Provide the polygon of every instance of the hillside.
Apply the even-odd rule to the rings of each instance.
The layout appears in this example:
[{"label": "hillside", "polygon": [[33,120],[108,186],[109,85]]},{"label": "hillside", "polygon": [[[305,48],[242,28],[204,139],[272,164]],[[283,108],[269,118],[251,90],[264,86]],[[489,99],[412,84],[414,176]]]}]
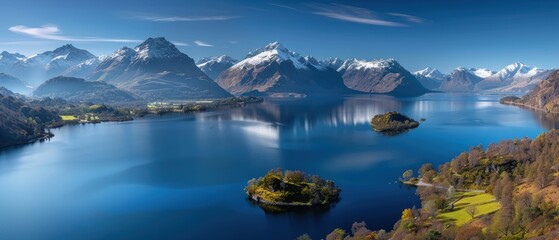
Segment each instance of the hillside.
[{"label": "hillside", "polygon": [[101,61],[95,70],[88,79],[92,81],[103,81],[130,92],[146,100],[176,100],[210,98],[224,98],[232,96],[221,88],[196,66],[193,59],[178,50],[175,45],[163,38],[149,38],[133,49],[124,47],[116,51],[110,56]]},{"label": "hillside", "polygon": [[0,148],[15,145],[27,143],[50,135],[45,132],[45,127],[49,122],[59,120],[60,118],[55,112],[49,111],[41,107],[30,106],[19,99],[13,97],[0,94]]},{"label": "hillside", "polygon": [[115,102],[121,102],[132,101],[137,99],[134,95],[126,91],[119,89],[114,86],[104,82],[90,82],[80,78],[66,77],[59,76],[51,79],[42,84],[33,92],[33,96],[38,97],[47,97],[54,98],[58,97],[70,101],[79,101],[100,103]]}]

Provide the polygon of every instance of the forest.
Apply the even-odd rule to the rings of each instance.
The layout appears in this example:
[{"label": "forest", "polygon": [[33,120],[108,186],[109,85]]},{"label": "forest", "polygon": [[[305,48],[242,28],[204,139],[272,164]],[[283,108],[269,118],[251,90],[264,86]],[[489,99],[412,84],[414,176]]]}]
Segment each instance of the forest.
[{"label": "forest", "polygon": [[[557,200],[559,196],[559,130],[552,130],[533,139],[526,138],[502,141],[498,143],[491,144],[486,148],[475,146],[446,163],[436,168],[430,163],[426,163],[419,169],[417,177],[413,177],[413,170],[407,170],[402,177],[404,181],[418,183],[417,191],[422,203],[421,208],[404,209],[401,218],[391,231],[380,230],[376,231],[369,230],[364,222],[355,222],[349,232],[339,227],[326,236],[326,240],[349,239],[525,239],[559,239],[559,208]],[[306,234],[297,239],[310,239]]]}]

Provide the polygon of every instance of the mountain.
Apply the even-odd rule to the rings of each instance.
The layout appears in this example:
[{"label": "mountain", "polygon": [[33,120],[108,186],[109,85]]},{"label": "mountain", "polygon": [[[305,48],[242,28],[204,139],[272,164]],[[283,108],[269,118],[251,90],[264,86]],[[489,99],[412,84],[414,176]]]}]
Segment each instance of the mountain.
[{"label": "mountain", "polygon": [[22,60],[25,59],[25,56],[18,53],[10,53],[6,51],[4,51],[0,53],[0,72],[5,72],[10,68],[17,62]]},{"label": "mountain", "polygon": [[0,148],[8,146],[27,143],[38,139],[47,135],[45,132],[45,126],[48,122],[59,120],[60,117],[55,112],[49,111],[41,107],[36,107],[28,105],[20,99],[2,94],[0,94],[0,119],[3,119],[0,123]]},{"label": "mountain", "polygon": [[329,67],[333,69],[337,70],[341,67],[344,62],[345,61],[338,58],[329,58],[325,60],[320,62],[321,65],[325,67]]},{"label": "mountain", "polygon": [[86,78],[88,77],[94,72],[101,62],[107,58],[107,56],[99,56],[99,57],[88,59],[80,63],[65,70],[62,75],[64,76],[80,78]]},{"label": "mountain", "polygon": [[342,75],[345,85],[351,89],[368,93],[384,93],[401,96],[421,95],[422,94],[428,92],[414,76],[393,59],[384,60],[384,59],[370,61],[362,60],[352,59],[344,61],[338,70]]},{"label": "mountain", "polygon": [[224,55],[221,56],[204,58],[198,61],[196,64],[202,71],[212,79],[216,79],[220,73],[221,74],[224,71],[238,62],[238,61],[228,56]]},{"label": "mountain", "polygon": [[552,71],[529,66],[519,62],[517,62],[507,66],[496,73],[486,78],[475,86],[475,90],[488,90],[500,92],[526,92],[533,88],[550,74]]},{"label": "mountain", "polygon": [[70,44],[66,44],[52,51],[48,51],[27,57],[16,62],[6,72],[37,85],[38,85],[47,79],[63,74],[68,69],[89,59],[96,58],[94,55],[85,50],[77,48]]},{"label": "mountain", "polygon": [[117,50],[110,56],[100,62],[93,74],[89,78],[90,80],[103,81],[113,84],[120,88],[127,90],[145,99],[152,100],[171,100],[230,97],[231,95],[221,88],[196,66],[193,59],[181,52],[171,43],[164,38],[149,38],[133,49],[125,47]]},{"label": "mountain", "polygon": [[21,80],[17,78],[10,75],[4,73],[0,73],[0,86],[5,88],[13,92],[24,94],[28,93],[33,89],[28,84]]},{"label": "mountain", "polygon": [[287,96],[310,96],[351,93],[352,91],[343,85],[343,80],[338,72],[331,68],[322,66],[317,60],[311,57],[302,57],[298,54],[287,49],[281,44],[277,42],[273,42],[262,48],[251,52],[241,61],[237,63],[219,75],[216,81],[219,85],[230,92],[235,95],[255,95],[280,97]]},{"label": "mountain", "polygon": [[474,90],[476,84],[480,82],[485,78],[493,74],[494,73],[487,69],[481,69],[471,68],[467,69],[463,67],[459,67],[452,71],[452,72],[448,78],[443,82],[439,88],[439,90],[449,92],[469,92]]},{"label": "mountain", "polygon": [[536,85],[534,89],[520,99],[513,102],[513,104],[520,105],[536,109],[542,110],[548,112],[559,113],[559,70],[555,70],[549,73],[548,77]]},{"label": "mountain", "polygon": [[116,102],[122,102],[136,100],[136,97],[130,93],[107,83],[98,81],[94,82],[90,82],[80,78],[66,77],[60,76],[48,80],[42,84],[33,92],[33,96],[38,97],[47,97],[54,98],[58,97],[70,101],[78,101],[99,103]]},{"label": "mountain", "polygon": [[413,73],[413,74],[420,83],[426,88],[432,90],[436,89],[440,87],[443,81],[448,80],[446,79],[450,76],[442,73],[436,69],[427,67],[427,68],[414,72]]}]

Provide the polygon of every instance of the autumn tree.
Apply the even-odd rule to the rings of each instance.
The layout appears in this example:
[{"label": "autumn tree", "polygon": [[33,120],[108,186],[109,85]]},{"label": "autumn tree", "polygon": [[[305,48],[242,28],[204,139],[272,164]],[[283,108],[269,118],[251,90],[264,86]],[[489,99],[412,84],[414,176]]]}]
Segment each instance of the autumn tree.
[{"label": "autumn tree", "polygon": [[407,181],[413,177],[413,170],[409,169],[410,170],[406,170],[402,175],[403,180],[406,181]]},{"label": "autumn tree", "polygon": [[339,228],[335,228],[331,233],[326,236],[326,240],[343,240],[346,236],[347,234],[345,230]]},{"label": "autumn tree", "polygon": [[412,220],[413,218],[413,214],[411,209],[407,208],[408,209],[404,209],[402,213],[401,220],[404,221]]},{"label": "autumn tree", "polygon": [[474,218],[477,211],[477,208],[474,206],[471,205],[467,207],[464,210],[467,214],[471,216],[472,220]]}]

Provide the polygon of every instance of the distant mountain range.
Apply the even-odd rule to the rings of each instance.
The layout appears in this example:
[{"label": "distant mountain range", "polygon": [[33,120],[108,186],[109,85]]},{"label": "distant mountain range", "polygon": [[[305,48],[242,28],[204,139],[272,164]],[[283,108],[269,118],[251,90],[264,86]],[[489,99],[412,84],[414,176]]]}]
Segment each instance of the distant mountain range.
[{"label": "distant mountain range", "polygon": [[[528,92],[554,71],[542,69],[515,62],[496,72],[487,69],[458,67],[447,75],[433,68],[427,68],[411,73],[394,59],[367,60],[330,58],[320,62],[311,56],[305,57],[293,52],[276,42],[251,52],[240,61],[225,55],[201,59],[195,63],[193,59],[181,52],[171,43],[163,38],[150,38],[134,48],[122,47],[109,56],[95,56],[86,50],[67,44],[53,50],[29,56],[4,51],[0,53],[0,85],[14,92],[28,94],[46,80],[60,76],[80,78],[87,80],[81,85],[96,86],[96,90],[88,89],[93,94],[104,88],[113,86],[141,100],[171,100],[228,97],[234,95],[289,96],[302,96],[359,93],[372,93],[389,94],[397,96],[410,96],[422,94],[431,90],[449,92]],[[69,96],[71,91],[60,95],[70,99],[88,99],[80,96]],[[109,85],[91,85],[86,82],[103,82]],[[38,92],[35,96],[45,95]]]},{"label": "distant mountain range", "polygon": [[220,56],[203,58],[196,63],[197,67],[201,69],[208,76],[213,79],[217,79],[218,76],[223,72],[238,62],[238,60],[237,60],[225,55]]},{"label": "distant mountain range", "polygon": [[219,85],[234,95],[250,95],[280,97],[291,96],[297,97],[336,94],[345,94],[354,92],[345,86],[340,74],[331,68],[322,66],[317,60],[311,57],[303,57],[296,53],[289,50],[277,41],[269,44],[263,48],[252,51],[242,60],[229,68],[219,75],[216,81]]},{"label": "distant mountain range", "polygon": [[32,91],[32,87],[27,83],[13,76],[4,73],[0,73],[0,86],[4,87],[9,90],[16,93],[25,94],[29,93]]},{"label": "distant mountain range", "polygon": [[459,67],[453,70],[450,75],[446,75],[439,72],[435,69],[427,68],[413,73],[419,81],[425,86],[430,89],[448,92],[469,92],[473,91],[480,92],[498,92],[503,93],[508,92],[525,93],[534,88],[540,82],[548,76],[553,70],[540,69],[535,67],[531,67],[519,62],[515,62],[496,72],[483,68],[469,68]]},{"label": "distant mountain range", "polygon": [[420,83],[426,88],[431,90],[435,90],[439,88],[443,82],[447,80],[449,76],[445,74],[442,73],[436,69],[427,67],[427,68],[414,72],[413,73],[413,74]]},{"label": "distant mountain range", "polygon": [[[342,61],[337,70],[342,75],[345,85],[354,90],[367,93],[382,93],[400,96],[410,96],[423,94],[429,91],[410,73],[397,62],[393,59],[384,60],[384,59],[370,61],[353,59]],[[336,66],[339,62],[334,61],[326,64],[330,66]]]},{"label": "distant mountain range", "polygon": [[101,61],[93,73],[88,79],[92,81],[104,81],[115,85],[120,88],[131,92],[144,99],[151,100],[172,100],[208,98],[220,98],[229,97],[232,95],[221,88],[196,66],[193,59],[178,50],[175,45],[163,38],[149,38],[133,49],[124,47],[114,52],[112,55]]}]

